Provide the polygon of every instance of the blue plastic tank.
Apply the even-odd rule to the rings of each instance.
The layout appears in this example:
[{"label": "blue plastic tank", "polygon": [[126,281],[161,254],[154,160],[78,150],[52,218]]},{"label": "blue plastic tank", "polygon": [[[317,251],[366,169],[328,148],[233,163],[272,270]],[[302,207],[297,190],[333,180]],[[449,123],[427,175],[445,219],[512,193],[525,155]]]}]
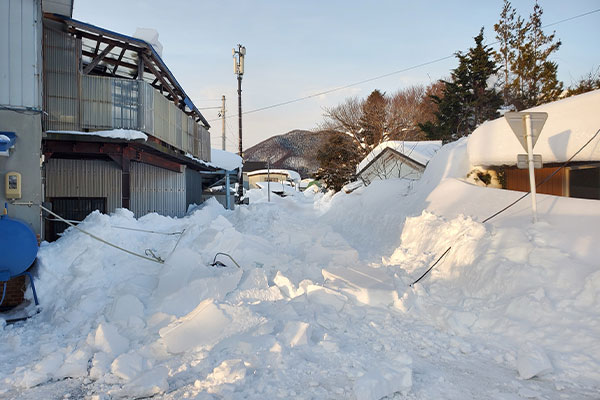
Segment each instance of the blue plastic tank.
[{"label": "blue plastic tank", "polygon": [[3,214],[0,218],[0,273],[13,277],[26,271],[29,266],[33,263],[37,256],[38,248],[37,238],[28,225],[18,220],[13,219]]}]

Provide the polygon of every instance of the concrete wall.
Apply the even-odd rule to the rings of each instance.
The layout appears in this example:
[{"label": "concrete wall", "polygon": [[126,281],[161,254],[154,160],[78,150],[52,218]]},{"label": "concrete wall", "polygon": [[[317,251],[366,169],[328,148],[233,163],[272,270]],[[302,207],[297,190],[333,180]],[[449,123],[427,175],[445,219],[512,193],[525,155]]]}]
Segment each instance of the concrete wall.
[{"label": "concrete wall", "polygon": [[[14,148],[9,150],[9,156],[0,156],[0,200],[2,208],[7,200],[5,196],[5,181],[7,172],[15,171],[21,173],[22,191],[22,197],[19,201],[31,201],[39,204],[42,200],[42,186],[40,162],[41,144],[41,117],[39,113],[31,112],[26,113],[7,110],[0,110],[0,131],[8,131],[15,132],[17,136]],[[9,205],[8,210],[10,216],[28,223],[36,234],[41,234],[40,208],[36,206],[31,207],[25,206],[13,206]]]}]

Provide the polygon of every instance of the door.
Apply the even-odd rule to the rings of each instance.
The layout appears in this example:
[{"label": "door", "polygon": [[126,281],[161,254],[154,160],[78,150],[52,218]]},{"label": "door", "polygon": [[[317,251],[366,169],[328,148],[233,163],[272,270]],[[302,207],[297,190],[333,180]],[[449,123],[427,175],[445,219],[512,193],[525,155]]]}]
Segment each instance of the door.
[{"label": "door", "polygon": [[[59,215],[66,220],[77,221],[81,221],[93,211],[98,210],[104,214],[106,211],[106,198],[94,197],[61,197],[51,199],[52,207],[52,211]],[[57,221],[55,217],[49,216],[50,220],[47,240],[52,241],[56,240],[61,236],[59,235],[70,226],[61,221]]]}]

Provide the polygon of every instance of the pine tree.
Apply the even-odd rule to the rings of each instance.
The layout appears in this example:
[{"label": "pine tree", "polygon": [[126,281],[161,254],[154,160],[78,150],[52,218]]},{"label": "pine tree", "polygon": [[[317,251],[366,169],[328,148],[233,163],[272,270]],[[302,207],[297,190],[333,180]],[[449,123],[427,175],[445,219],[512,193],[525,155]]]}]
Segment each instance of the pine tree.
[{"label": "pine tree", "polygon": [[470,134],[477,126],[486,120],[497,117],[497,110],[502,103],[501,95],[488,86],[490,79],[498,70],[493,59],[493,51],[487,46],[483,46],[483,27],[475,39],[475,47],[471,48],[466,54],[458,53],[456,55],[459,61],[458,67],[451,72],[451,79],[447,81],[442,81],[444,85],[442,96],[431,96],[432,100],[438,107],[435,117],[435,121],[427,122],[419,125],[429,139],[451,141]]},{"label": "pine tree", "polygon": [[518,17],[513,27],[512,39],[509,43],[514,50],[515,56],[510,66],[511,72],[514,76],[510,82],[505,84],[513,104],[519,109],[528,108],[555,100],[559,97],[563,89],[563,84],[557,78],[558,64],[550,60],[550,56],[559,49],[561,42],[555,38],[555,33],[547,35],[543,32],[541,18],[544,11],[536,0],[532,14],[527,22]]},{"label": "pine tree", "polygon": [[320,167],[315,176],[318,179],[322,180],[328,189],[339,191],[345,184],[350,182],[355,178],[356,166],[360,161],[362,157],[352,139],[349,135],[335,131],[323,132],[328,138],[317,152],[317,159],[320,163]]},{"label": "pine tree", "polygon": [[471,119],[468,127],[471,132],[484,121],[495,118],[499,115],[497,111],[502,104],[502,96],[496,91],[494,87],[490,87],[490,78],[495,76],[499,69],[493,60],[494,56],[493,50],[489,47],[483,45],[484,36],[482,27],[479,34],[474,38],[476,46],[471,48],[467,56],[469,69],[472,94],[470,109]]},{"label": "pine tree", "polygon": [[511,104],[509,85],[511,81],[511,66],[514,62],[515,54],[515,50],[513,46],[516,26],[516,11],[509,0],[504,0],[503,8],[501,13],[499,22],[494,25],[494,29],[496,32],[496,38],[499,43],[499,51],[495,53],[495,61],[500,67],[501,74],[499,76],[499,83],[503,90],[503,97],[505,105]]}]

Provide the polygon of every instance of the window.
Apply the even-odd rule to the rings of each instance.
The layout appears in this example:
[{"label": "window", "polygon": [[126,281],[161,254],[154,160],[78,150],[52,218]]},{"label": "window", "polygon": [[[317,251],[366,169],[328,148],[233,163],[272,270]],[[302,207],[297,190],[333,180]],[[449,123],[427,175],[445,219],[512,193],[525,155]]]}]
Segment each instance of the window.
[{"label": "window", "polygon": [[590,199],[600,199],[600,166],[596,165],[591,166],[586,166],[571,168],[569,172],[569,193],[570,197]]},{"label": "window", "polygon": [[138,111],[139,97],[138,82],[134,80],[122,80],[118,79],[113,81],[113,128],[137,129],[138,125]]}]

